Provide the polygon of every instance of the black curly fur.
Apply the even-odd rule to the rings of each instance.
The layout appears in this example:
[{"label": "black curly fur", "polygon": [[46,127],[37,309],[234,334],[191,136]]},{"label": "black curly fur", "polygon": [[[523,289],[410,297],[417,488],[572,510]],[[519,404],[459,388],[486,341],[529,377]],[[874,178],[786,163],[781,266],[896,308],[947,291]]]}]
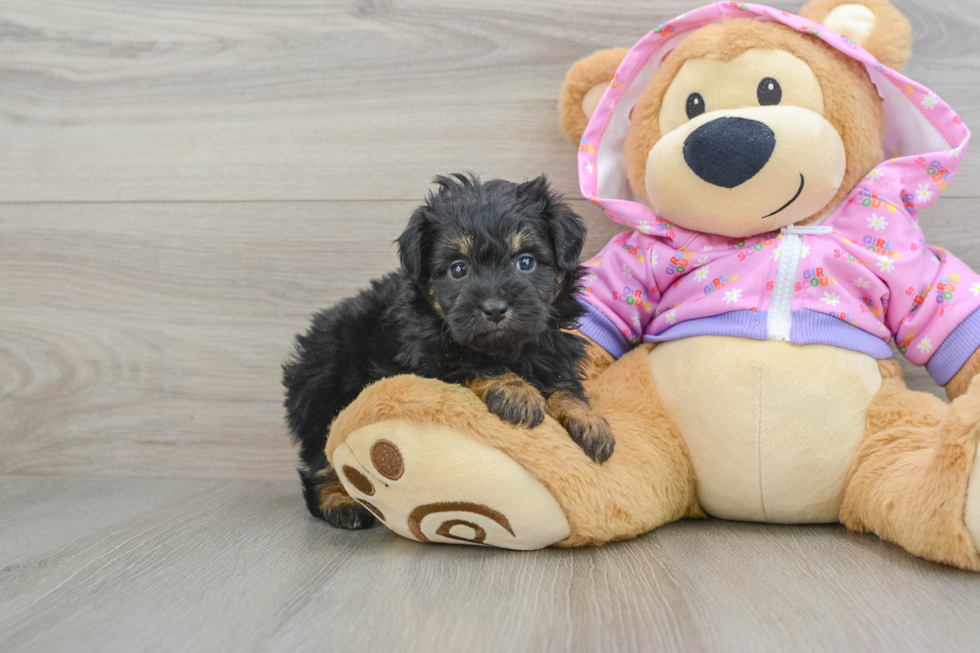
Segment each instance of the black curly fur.
[{"label": "black curly fur", "polygon": [[[584,270],[578,263],[586,231],[581,218],[551,190],[545,176],[521,184],[458,174],[434,179],[438,187],[414,213],[398,243],[401,269],[371,283],[370,288],[314,315],[307,333],[297,336],[295,357],[283,366],[288,425],[300,447],[301,476],[310,513],[343,527],[361,527],[374,521],[369,511],[354,503],[344,516],[321,514],[318,505],[320,471],[327,467],[324,451],[330,423],[369,383],[405,372],[459,384],[512,372],[522,377],[547,396],[561,389],[585,401],[578,365],[586,358],[585,340],[561,330],[572,328],[584,310],[575,295]],[[482,303],[491,297],[507,300],[508,318],[498,325],[484,319]],[[459,281],[447,273],[456,260],[466,260],[471,272]],[[537,262],[532,273],[516,269],[516,257],[530,253]],[[512,244],[517,233],[522,241],[518,252]]]}]

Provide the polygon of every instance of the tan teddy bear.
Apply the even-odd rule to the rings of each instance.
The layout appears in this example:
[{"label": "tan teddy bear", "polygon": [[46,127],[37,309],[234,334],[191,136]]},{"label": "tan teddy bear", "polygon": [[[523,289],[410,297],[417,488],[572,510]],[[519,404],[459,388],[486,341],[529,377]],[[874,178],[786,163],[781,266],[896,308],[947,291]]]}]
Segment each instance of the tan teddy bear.
[{"label": "tan teddy bear", "polygon": [[[496,419],[468,389],[414,377],[396,377],[371,386],[335,420],[326,451],[351,498],[369,507],[390,529],[415,540],[490,544],[510,548],[595,544],[628,538],[687,515],[788,523],[840,521],[853,530],[873,532],[924,558],[980,570],[980,481],[972,482],[980,419],[980,385],[969,385],[980,366],[980,277],[945,250],[924,243],[916,209],[932,204],[946,188],[965,150],[970,131],[934,93],[897,73],[910,55],[910,27],[885,0],[814,0],[797,16],[757,5],[718,2],[658,27],[630,49],[600,51],[572,66],[561,92],[561,128],[579,147],[581,191],[627,228],[590,262],[581,332],[594,342],[587,386],[594,408],[608,420],[618,441],[614,456],[601,466],[591,462],[552,419],[529,432]],[[907,389],[887,343],[892,337],[911,362],[925,365],[953,400],[951,404]]]}]

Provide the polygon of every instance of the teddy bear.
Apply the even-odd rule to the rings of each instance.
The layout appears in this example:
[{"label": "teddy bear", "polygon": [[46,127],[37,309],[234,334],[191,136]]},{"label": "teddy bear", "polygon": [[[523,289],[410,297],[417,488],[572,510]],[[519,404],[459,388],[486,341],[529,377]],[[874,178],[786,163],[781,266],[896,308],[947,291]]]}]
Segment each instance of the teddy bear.
[{"label": "teddy bear", "polygon": [[[503,423],[468,388],[411,376],[388,378],[367,388],[332,424],[326,452],[342,483],[340,500],[359,501],[391,530],[412,540],[523,549],[600,544],[630,538],[686,516],[782,523],[841,523],[851,530],[875,534],[925,559],[980,571],[980,472],[975,457],[980,429],[980,384],[970,384],[980,368],[980,277],[947,250],[925,243],[916,211],[937,201],[954,175],[970,138],[965,124],[936,94],[899,73],[911,54],[911,26],[887,0],[813,0],[796,15],[759,5],[724,1],[692,11],[654,29],[630,49],[601,50],[572,65],[560,90],[561,130],[578,148],[581,193],[626,229],[587,263],[580,333],[589,340],[590,360],[583,372],[592,406],[609,421],[617,442],[614,455],[602,465],[590,461],[551,417],[531,431]],[[893,338],[900,352],[946,388],[949,402],[907,388],[888,344]]]}]

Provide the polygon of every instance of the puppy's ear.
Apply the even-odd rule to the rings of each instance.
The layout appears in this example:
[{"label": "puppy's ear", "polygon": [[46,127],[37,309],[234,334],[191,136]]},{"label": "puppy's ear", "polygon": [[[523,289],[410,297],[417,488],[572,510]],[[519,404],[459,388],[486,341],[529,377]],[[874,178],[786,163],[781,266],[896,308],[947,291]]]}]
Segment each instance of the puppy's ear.
[{"label": "puppy's ear", "polygon": [[552,190],[546,176],[542,175],[518,186],[518,193],[532,210],[538,211],[547,225],[552,241],[558,267],[563,270],[572,271],[577,268],[586,235],[586,228],[583,220],[557,193]]},{"label": "puppy's ear", "polygon": [[423,205],[417,208],[412,215],[406,228],[396,241],[401,266],[408,276],[417,283],[422,283],[427,272],[426,255],[431,241],[430,230],[430,225],[427,213],[427,206]]},{"label": "puppy's ear", "polygon": [[577,145],[583,135],[590,118],[593,114],[605,89],[612,81],[618,67],[628,53],[627,49],[619,49],[599,50],[575,63],[569,70],[561,87],[559,101],[560,124],[563,133],[570,142]]}]

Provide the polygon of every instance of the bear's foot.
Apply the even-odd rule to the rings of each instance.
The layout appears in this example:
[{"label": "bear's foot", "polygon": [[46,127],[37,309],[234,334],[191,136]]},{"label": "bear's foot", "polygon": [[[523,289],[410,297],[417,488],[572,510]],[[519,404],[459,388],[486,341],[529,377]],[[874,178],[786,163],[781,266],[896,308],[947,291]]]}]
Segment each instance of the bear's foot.
[{"label": "bear's foot", "polygon": [[560,506],[544,486],[515,461],[503,453],[462,434],[448,426],[431,424],[419,425],[399,418],[363,426],[350,434],[333,452],[332,461],[347,492],[369,510],[386,526],[403,537],[422,542],[486,545],[519,550],[539,549],[556,543],[569,536],[569,524]]}]

